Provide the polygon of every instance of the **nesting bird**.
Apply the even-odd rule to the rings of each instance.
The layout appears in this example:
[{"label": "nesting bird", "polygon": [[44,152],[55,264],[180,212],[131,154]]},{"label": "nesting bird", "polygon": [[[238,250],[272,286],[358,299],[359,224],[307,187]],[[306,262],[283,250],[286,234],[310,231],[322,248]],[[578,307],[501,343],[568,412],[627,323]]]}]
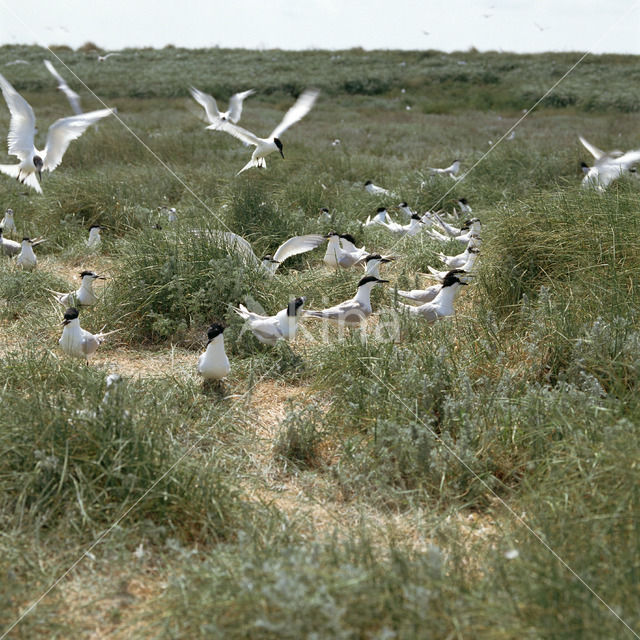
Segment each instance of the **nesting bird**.
[{"label": "nesting bird", "polygon": [[104,280],[104,276],[101,276],[92,271],[85,270],[80,273],[81,283],[80,287],[75,291],[68,293],[63,293],[51,291],[54,295],[57,302],[62,305],[67,307],[90,306],[96,304],[98,300],[93,289],[93,285],[94,281],[99,279]]},{"label": "nesting bird", "polygon": [[64,312],[63,331],[59,344],[64,353],[73,357],[84,358],[87,363],[97,350],[107,336],[115,332],[115,331],[104,333],[93,334],[81,328],[79,322],[79,314],[78,309],[74,307],[70,307]]},{"label": "nesting bird", "polygon": [[21,244],[21,250],[16,259],[16,265],[25,270],[33,270],[37,265],[37,258],[33,250],[34,242],[28,237],[24,237]]}]

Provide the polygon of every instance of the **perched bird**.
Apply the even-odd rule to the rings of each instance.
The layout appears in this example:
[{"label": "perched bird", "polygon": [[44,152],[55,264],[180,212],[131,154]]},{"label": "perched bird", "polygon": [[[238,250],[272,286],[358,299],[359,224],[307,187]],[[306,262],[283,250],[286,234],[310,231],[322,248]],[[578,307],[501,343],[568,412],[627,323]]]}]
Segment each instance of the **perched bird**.
[{"label": "perched bird", "polygon": [[389,218],[389,222],[380,222],[377,223],[396,235],[401,236],[413,236],[420,232],[423,224],[421,216],[416,213],[413,213],[408,224],[402,225],[394,221]]},{"label": "perched bird", "polygon": [[385,264],[391,262],[395,258],[391,256],[383,256],[377,253],[367,255],[365,259],[365,276],[373,276],[380,279],[380,275],[379,270],[381,264]]},{"label": "perched bird", "polygon": [[400,308],[405,310],[413,315],[419,315],[430,323],[432,323],[441,318],[454,315],[455,311],[453,304],[459,288],[467,284],[458,277],[461,272],[457,270],[452,270],[447,273],[437,294],[431,301],[418,306],[407,305],[398,301]]},{"label": "perched bird", "polygon": [[100,232],[102,228],[100,225],[92,225],[89,230],[89,236],[85,245],[89,248],[95,249],[99,247],[102,243]]},{"label": "perched bird", "polygon": [[365,276],[359,281],[356,293],[353,298],[332,307],[322,310],[308,310],[304,311],[304,316],[328,320],[336,323],[340,325],[353,326],[358,326],[367,318],[371,315],[372,311],[370,299],[371,289],[378,284],[390,282],[387,280],[381,279],[374,276]]},{"label": "perched bird", "polygon": [[93,290],[93,285],[94,281],[99,279],[104,280],[104,276],[97,275],[95,272],[86,270],[80,273],[81,285],[76,291],[68,293],[63,293],[50,290],[54,295],[57,302],[66,307],[90,306],[96,304],[98,300]]},{"label": "perched bird", "polygon": [[44,64],[47,69],[58,82],[58,89],[64,93],[72,108],[72,109],[77,116],[83,113],[83,112],[80,106],[80,98],[78,94],[72,90],[70,88],[62,76],[57,71],[53,65],[49,60],[44,60]]},{"label": "perched bird", "polygon": [[92,334],[88,331],[81,328],[78,320],[79,313],[76,307],[70,307],[64,312],[63,328],[63,332],[59,342],[61,348],[66,354],[74,357],[83,358],[88,362],[95,353],[106,337],[118,330],[105,333]]},{"label": "perched bird", "polygon": [[225,351],[223,330],[226,328],[222,325],[214,322],[209,328],[207,333],[208,339],[206,350],[198,357],[197,370],[202,376],[204,380],[220,380],[228,375],[230,371],[230,366],[228,358]]},{"label": "perched bird", "polygon": [[329,267],[339,267],[348,268],[362,261],[368,254],[364,246],[360,248],[355,247],[355,239],[349,234],[340,235],[332,231],[327,235],[328,245],[323,260]]},{"label": "perched bird", "polygon": [[266,168],[265,157],[274,152],[279,151],[284,160],[283,146],[279,137],[291,126],[303,118],[312,108],[319,94],[318,90],[305,90],[298,98],[294,105],[289,109],[282,120],[267,138],[259,138],[254,134],[228,121],[223,121],[210,125],[206,128],[223,131],[237,138],[247,145],[254,145],[255,147],[250,161],[239,171],[237,175],[252,167]]},{"label": "perched bird", "polygon": [[265,316],[249,311],[244,305],[240,304],[238,308],[234,308],[235,312],[246,321],[246,325],[260,342],[269,345],[274,345],[280,340],[294,340],[297,329],[297,324],[300,316],[299,314],[305,301],[305,297],[298,297],[291,301],[286,308],[280,311],[273,316]]},{"label": "perched bird", "polygon": [[225,112],[220,112],[214,97],[199,90],[194,87],[190,87],[190,92],[195,101],[199,103],[204,108],[207,121],[212,125],[218,125],[225,121],[229,121],[233,123],[237,123],[241,117],[244,99],[254,94],[255,90],[249,90],[234,94],[229,101],[229,109]]},{"label": "perched bird", "polygon": [[90,125],[115,112],[115,109],[104,109],[59,119],[49,127],[45,149],[41,152],[34,146],[35,128],[35,116],[31,107],[4,77],[0,74],[0,86],[11,115],[8,139],[8,151],[19,158],[20,163],[13,165],[0,165],[0,171],[41,193],[42,191],[39,182],[43,170],[53,171],[61,162],[70,142],[78,138]]},{"label": "perched bird", "polygon": [[448,256],[442,253],[438,253],[437,256],[450,270],[461,268],[466,264],[471,254],[477,254],[481,251],[475,246],[476,239],[471,237],[465,250],[459,254],[452,256]]},{"label": "perched bird", "polygon": [[14,220],[14,211],[10,208],[6,210],[3,218],[0,222],[0,228],[2,228],[4,232],[8,232],[17,233],[17,231]]},{"label": "perched bird", "polygon": [[24,237],[21,244],[21,250],[16,259],[16,265],[25,270],[33,270],[37,265],[37,258],[33,250],[33,241],[28,237]]},{"label": "perched bird", "polygon": [[445,168],[428,168],[432,175],[447,175],[456,180],[458,179],[457,174],[459,173],[461,160],[456,159],[451,165]]},{"label": "perched bird", "polygon": [[273,275],[280,265],[287,259],[296,255],[310,251],[320,246],[325,240],[324,236],[317,234],[310,234],[291,238],[278,247],[273,255],[266,255],[259,261],[249,242],[244,238],[232,232],[227,232],[216,230],[206,232],[214,241],[229,251],[233,251],[240,255],[247,263],[256,266],[261,266],[269,275]]},{"label": "perched bird", "polygon": [[116,52],[111,52],[104,55],[98,55],[97,57],[97,61],[99,62],[103,62],[114,56],[119,56],[123,54]]},{"label": "perched bird", "polygon": [[367,192],[373,195],[380,196],[398,197],[394,193],[382,187],[375,185],[371,180],[367,180],[364,184],[364,187]]},{"label": "perched bird", "polygon": [[[606,153],[588,142],[581,136],[578,137],[585,148],[594,156],[594,164],[586,173],[582,181],[582,187],[594,187],[597,191],[602,191],[613,181],[620,177],[624,172],[631,171],[634,165],[640,161],[640,150],[634,150],[624,153],[620,151],[614,151]],[[583,164],[583,169],[587,166]]]},{"label": "perched bird", "polygon": [[389,216],[387,211],[385,207],[378,207],[375,217],[368,216],[366,222],[362,225],[366,227],[379,224],[385,224],[389,222]]}]

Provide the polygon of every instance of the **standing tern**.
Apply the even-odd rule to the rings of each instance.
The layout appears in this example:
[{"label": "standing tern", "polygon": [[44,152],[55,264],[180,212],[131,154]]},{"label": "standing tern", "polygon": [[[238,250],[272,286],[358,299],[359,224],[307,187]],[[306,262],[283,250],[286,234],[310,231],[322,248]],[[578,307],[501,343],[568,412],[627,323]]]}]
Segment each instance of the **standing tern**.
[{"label": "standing tern", "polygon": [[[475,248],[469,250],[467,261],[460,267],[457,270],[462,273],[466,273],[470,275],[475,274],[474,270],[475,264],[480,254],[480,250]],[[444,270],[438,270],[430,266],[428,266],[429,275],[442,282],[451,268]]]},{"label": "standing tern", "polygon": [[380,279],[380,275],[379,270],[381,264],[385,264],[391,262],[395,258],[392,256],[383,256],[379,254],[368,254],[365,259],[365,276],[373,276]]},{"label": "standing tern", "polygon": [[594,187],[599,191],[603,191],[610,183],[618,178],[625,172],[632,170],[633,166],[640,161],[640,150],[634,150],[623,153],[620,151],[614,151],[606,153],[591,144],[581,136],[579,136],[580,141],[585,147],[594,157],[594,164],[586,173],[582,181],[582,187]]},{"label": "standing tern", "polygon": [[387,280],[381,279],[374,276],[365,276],[359,281],[356,293],[353,298],[332,307],[321,310],[308,310],[304,311],[304,316],[328,320],[336,323],[340,325],[353,326],[358,326],[367,318],[371,315],[372,311],[370,299],[371,289],[378,284],[390,282]]},{"label": "standing tern", "polygon": [[204,380],[221,380],[229,374],[231,368],[225,350],[223,332],[225,328],[222,324],[214,323],[209,327],[207,332],[208,340],[206,350],[199,357],[197,365],[197,369]]},{"label": "standing tern", "polygon": [[100,232],[102,228],[100,225],[92,225],[89,230],[89,236],[86,242],[86,246],[92,249],[96,249],[100,246],[102,242]]},{"label": "standing tern", "polygon": [[33,250],[33,241],[28,237],[24,237],[21,244],[21,250],[16,259],[16,264],[25,270],[33,270],[37,265],[37,258]]},{"label": "standing tern", "polygon": [[251,160],[235,175],[238,175],[251,167],[266,168],[265,157],[274,152],[279,151],[284,160],[283,145],[279,137],[291,126],[300,120],[310,111],[319,95],[319,91],[307,89],[301,94],[295,103],[287,112],[282,120],[267,138],[259,138],[254,134],[238,126],[227,121],[209,125],[207,129],[221,130],[239,139],[246,145],[255,145]]},{"label": "standing tern", "polygon": [[205,112],[206,118],[210,125],[215,125],[216,129],[223,121],[229,121],[235,124],[239,121],[241,117],[244,99],[256,93],[253,89],[237,93],[232,96],[229,101],[229,109],[225,112],[220,112],[214,97],[201,91],[194,87],[190,87],[190,92],[195,101],[199,103],[204,108]]},{"label": "standing tern", "polygon": [[328,245],[323,260],[329,267],[339,267],[348,268],[364,260],[368,253],[364,246],[358,249],[355,245],[355,239],[349,234],[344,234],[340,235],[333,231],[327,235]]},{"label": "standing tern", "polygon": [[4,232],[8,232],[17,233],[14,218],[14,211],[10,208],[6,210],[3,218],[0,222],[0,227]]},{"label": "standing tern", "polygon": [[420,215],[416,213],[413,213],[408,224],[402,225],[390,219],[388,222],[379,222],[378,224],[395,234],[401,236],[413,236],[420,232],[423,224],[424,224]]},{"label": "standing tern", "polygon": [[452,270],[447,273],[437,294],[431,301],[418,306],[407,305],[398,301],[400,308],[405,310],[413,315],[419,315],[430,323],[432,323],[441,318],[455,315],[454,301],[460,287],[467,284],[459,278],[460,272],[457,270]]},{"label": "standing tern", "polygon": [[438,258],[450,269],[461,269],[466,265],[471,254],[479,254],[480,250],[474,246],[475,239],[471,238],[465,251],[454,256],[448,256],[442,253],[437,254]]},{"label": "standing tern", "polygon": [[363,226],[367,227],[372,226],[378,224],[387,224],[389,220],[387,211],[385,207],[378,207],[375,217],[368,216],[366,221]]},{"label": "standing tern", "polygon": [[81,328],[78,319],[79,313],[76,307],[70,307],[64,312],[63,328],[63,332],[59,342],[61,348],[66,354],[71,356],[85,359],[87,363],[97,350],[107,336],[119,330],[116,330],[105,333],[101,332],[97,334],[93,334]]},{"label": "standing tern", "polygon": [[83,112],[80,106],[80,96],[70,88],[62,76],[57,71],[53,65],[49,60],[44,60],[44,63],[47,69],[58,82],[58,89],[64,93],[72,108],[72,109],[76,115],[81,115]]},{"label": "standing tern", "polygon": [[80,273],[81,285],[76,291],[68,293],[63,293],[49,290],[54,295],[57,302],[66,307],[91,306],[97,303],[98,300],[93,289],[93,285],[94,281],[99,279],[104,280],[106,277],[98,275],[92,271],[85,270]]},{"label": "standing tern", "polygon": [[35,116],[31,107],[4,77],[0,73],[0,86],[11,115],[10,127],[7,140],[9,153],[18,157],[21,163],[14,165],[0,165],[0,171],[41,193],[42,191],[39,182],[43,170],[53,171],[61,162],[70,142],[78,138],[91,125],[103,118],[114,113],[116,109],[104,109],[59,119],[49,127],[45,149],[41,151],[34,146],[35,129]]},{"label": "standing tern", "polygon": [[234,308],[235,312],[246,321],[246,324],[258,340],[263,344],[274,345],[280,340],[294,340],[297,329],[297,323],[299,319],[299,314],[305,301],[305,297],[298,297],[291,301],[286,308],[280,311],[273,316],[265,316],[249,311],[244,305],[240,304],[238,308]]}]

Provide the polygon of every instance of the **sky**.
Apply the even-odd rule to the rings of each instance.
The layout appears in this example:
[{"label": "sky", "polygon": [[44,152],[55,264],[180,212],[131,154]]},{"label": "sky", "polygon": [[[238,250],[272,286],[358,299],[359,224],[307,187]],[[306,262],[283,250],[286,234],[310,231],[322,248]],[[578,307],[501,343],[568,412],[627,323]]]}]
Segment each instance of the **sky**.
[{"label": "sky", "polygon": [[0,44],[64,44],[77,48],[89,40],[106,50],[145,46],[161,48],[168,44],[191,48],[220,46],[225,48],[342,49],[357,47],[368,49],[436,49],[449,52],[469,49],[523,52],[560,51],[589,51],[595,53],[640,53],[640,0],[324,0],[125,0],[23,0],[19,2],[0,0]]}]

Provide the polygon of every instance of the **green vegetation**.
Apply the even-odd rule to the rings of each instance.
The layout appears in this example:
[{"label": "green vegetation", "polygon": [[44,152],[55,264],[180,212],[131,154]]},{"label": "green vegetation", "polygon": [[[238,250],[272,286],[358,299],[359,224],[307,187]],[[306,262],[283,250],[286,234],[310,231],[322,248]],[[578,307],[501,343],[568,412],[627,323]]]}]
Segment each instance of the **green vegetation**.
[{"label": "green vegetation", "polygon": [[[516,137],[486,151],[579,56],[419,52],[331,52],[132,50],[99,65],[90,49],[56,51],[170,169],[171,173],[113,117],[71,144],[60,168],[44,178],[41,197],[0,176],[0,206],[13,208],[20,232],[45,236],[36,272],[17,272],[9,259],[0,260],[0,594],[0,629],[4,629],[103,533],[109,534],[7,637],[14,638],[123,638],[625,638],[640,630],[639,309],[640,231],[637,179],[625,176],[602,194],[581,190],[579,133],[605,149],[638,147],[636,57],[589,56],[517,130]],[[352,296],[361,271],[334,272],[322,266],[323,248],[288,260],[271,281],[219,248],[206,232],[228,228],[247,237],[259,257],[300,233],[351,232],[365,247],[399,257],[383,271],[393,284],[373,292],[375,315],[367,330],[342,334],[311,319],[302,323],[295,343],[270,348],[256,342],[230,307],[241,303],[275,313],[294,296],[307,296],[306,308],[319,308]],[[420,235],[397,242],[383,230],[359,225],[380,206],[398,203],[368,195],[361,186],[367,178],[386,186],[418,210],[451,206],[464,195],[484,224],[480,273],[458,300],[456,317],[433,326],[393,313],[395,289],[422,285],[438,251],[458,252]],[[323,90],[315,110],[284,135],[285,159],[269,158],[268,169],[235,176],[249,152],[229,136],[206,131],[187,91],[191,83],[225,101],[234,90],[255,87],[241,121],[250,130],[267,133],[305,85]],[[72,291],[83,268],[109,275],[97,307],[80,311],[83,328],[115,330],[90,366],[68,360],[58,349],[62,311],[48,290]],[[46,52],[34,47],[1,47],[0,69],[34,106],[42,135],[52,120],[69,112],[41,62]],[[232,373],[220,388],[204,388],[194,369],[210,322],[222,320]],[[428,177],[427,167],[448,165],[456,156],[475,168],[463,182]],[[85,244],[90,223],[104,225],[102,248],[94,253]],[[60,67],[89,109],[97,103]],[[169,223],[160,205],[177,207],[178,222]],[[330,225],[316,221],[322,205],[333,211]],[[124,379],[106,390],[106,376],[115,371]],[[7,131],[8,111],[1,105],[0,131]],[[33,64],[4,67],[17,57]]]}]

